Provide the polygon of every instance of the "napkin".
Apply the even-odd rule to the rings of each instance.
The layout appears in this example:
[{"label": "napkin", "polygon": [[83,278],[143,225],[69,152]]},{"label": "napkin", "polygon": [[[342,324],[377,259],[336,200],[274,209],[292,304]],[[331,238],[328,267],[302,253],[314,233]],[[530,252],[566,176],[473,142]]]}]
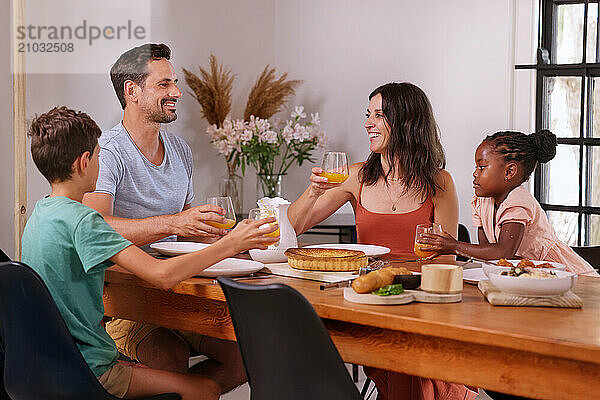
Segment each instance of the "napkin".
[{"label": "napkin", "polygon": [[510,294],[502,292],[490,283],[489,280],[481,280],[478,284],[478,288],[486,298],[490,304],[498,306],[531,306],[546,307],[569,308],[582,308],[583,304],[582,299],[570,290],[563,294],[558,296],[544,297],[528,297]]},{"label": "napkin", "polygon": [[257,205],[261,210],[261,219],[270,216],[277,216],[277,206],[285,204],[291,204],[289,201],[280,197],[268,198],[270,197],[263,197],[257,201]]}]

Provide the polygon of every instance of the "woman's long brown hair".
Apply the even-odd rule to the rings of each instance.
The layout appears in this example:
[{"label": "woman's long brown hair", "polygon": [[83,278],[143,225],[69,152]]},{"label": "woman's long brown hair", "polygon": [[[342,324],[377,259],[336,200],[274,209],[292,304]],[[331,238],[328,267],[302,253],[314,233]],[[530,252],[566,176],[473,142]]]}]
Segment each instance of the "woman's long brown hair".
[{"label": "woman's long brown hair", "polygon": [[401,176],[401,181],[405,187],[406,191],[415,191],[424,201],[427,197],[432,196],[441,188],[436,179],[440,169],[445,168],[445,153],[440,141],[438,127],[434,118],[431,105],[425,93],[415,85],[406,83],[388,83],[377,88],[369,96],[369,100],[380,93],[382,97],[382,110],[390,129],[390,134],[385,152],[386,157],[390,164],[390,170],[384,174],[381,162],[381,153],[371,153],[359,172],[359,180],[368,186],[376,184],[382,177],[387,185],[389,175]]}]

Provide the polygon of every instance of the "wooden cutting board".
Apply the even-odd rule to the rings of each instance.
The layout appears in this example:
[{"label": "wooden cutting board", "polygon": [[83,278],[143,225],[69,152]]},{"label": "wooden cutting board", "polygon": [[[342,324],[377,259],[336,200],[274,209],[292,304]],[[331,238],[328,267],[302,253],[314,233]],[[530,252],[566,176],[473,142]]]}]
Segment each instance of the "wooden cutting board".
[{"label": "wooden cutting board", "polygon": [[452,294],[438,294],[430,293],[419,290],[405,290],[404,293],[398,295],[384,296],[380,296],[367,293],[368,294],[361,294],[357,293],[350,287],[346,287],[344,290],[344,299],[351,302],[363,304],[390,305],[395,305],[406,304],[414,301],[428,303],[451,303],[460,302],[462,299],[462,293]]},{"label": "wooden cutting board", "polygon": [[298,278],[330,283],[351,279],[358,277],[358,274],[354,272],[334,272],[308,271],[300,270],[291,268],[286,261],[286,263],[274,263],[266,264],[262,271],[277,275]]},{"label": "wooden cutting board", "polygon": [[582,308],[583,304],[582,299],[571,291],[569,291],[561,295],[548,297],[526,297],[502,292],[490,283],[489,280],[483,280],[478,283],[478,287],[490,304],[500,306],[530,306],[547,307],[570,308]]}]

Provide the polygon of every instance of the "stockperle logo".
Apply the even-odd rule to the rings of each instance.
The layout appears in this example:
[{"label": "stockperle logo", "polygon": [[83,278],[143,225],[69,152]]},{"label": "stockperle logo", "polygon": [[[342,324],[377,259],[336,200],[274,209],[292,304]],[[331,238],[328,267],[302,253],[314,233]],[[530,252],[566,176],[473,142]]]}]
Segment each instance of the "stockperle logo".
[{"label": "stockperle logo", "polygon": [[54,41],[77,40],[86,41],[89,46],[92,46],[94,42],[101,39],[110,40],[133,39],[142,40],[146,39],[146,28],[141,25],[134,25],[132,20],[127,20],[126,24],[113,26],[108,25],[104,26],[91,25],[84,19],[80,25],[73,27],[68,25],[56,26],[36,25],[18,26],[16,29],[17,33],[16,38],[20,41],[26,40],[31,41]]},{"label": "stockperle logo", "polygon": [[26,73],[57,74],[107,74],[111,66],[122,53],[132,48],[152,41],[150,29],[151,13],[150,7],[152,2],[148,0],[129,0],[125,1],[113,0],[26,0],[25,5],[24,21],[12,26],[13,48],[25,57]]}]

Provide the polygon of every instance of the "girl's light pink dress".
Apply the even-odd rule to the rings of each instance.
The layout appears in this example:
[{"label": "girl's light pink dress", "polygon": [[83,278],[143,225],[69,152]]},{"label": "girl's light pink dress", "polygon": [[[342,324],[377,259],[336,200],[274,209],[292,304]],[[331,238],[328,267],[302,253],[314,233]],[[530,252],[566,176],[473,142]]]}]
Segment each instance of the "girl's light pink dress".
[{"label": "girl's light pink dress", "polygon": [[497,243],[502,224],[509,222],[524,224],[525,230],[521,243],[516,253],[519,258],[557,262],[564,264],[567,271],[578,273],[594,271],[590,264],[577,255],[568,245],[558,239],[554,230],[550,224],[544,211],[534,197],[522,185],[511,191],[499,207],[494,220],[494,199],[474,196],[472,201],[473,223],[474,227],[482,227],[489,243]]}]

